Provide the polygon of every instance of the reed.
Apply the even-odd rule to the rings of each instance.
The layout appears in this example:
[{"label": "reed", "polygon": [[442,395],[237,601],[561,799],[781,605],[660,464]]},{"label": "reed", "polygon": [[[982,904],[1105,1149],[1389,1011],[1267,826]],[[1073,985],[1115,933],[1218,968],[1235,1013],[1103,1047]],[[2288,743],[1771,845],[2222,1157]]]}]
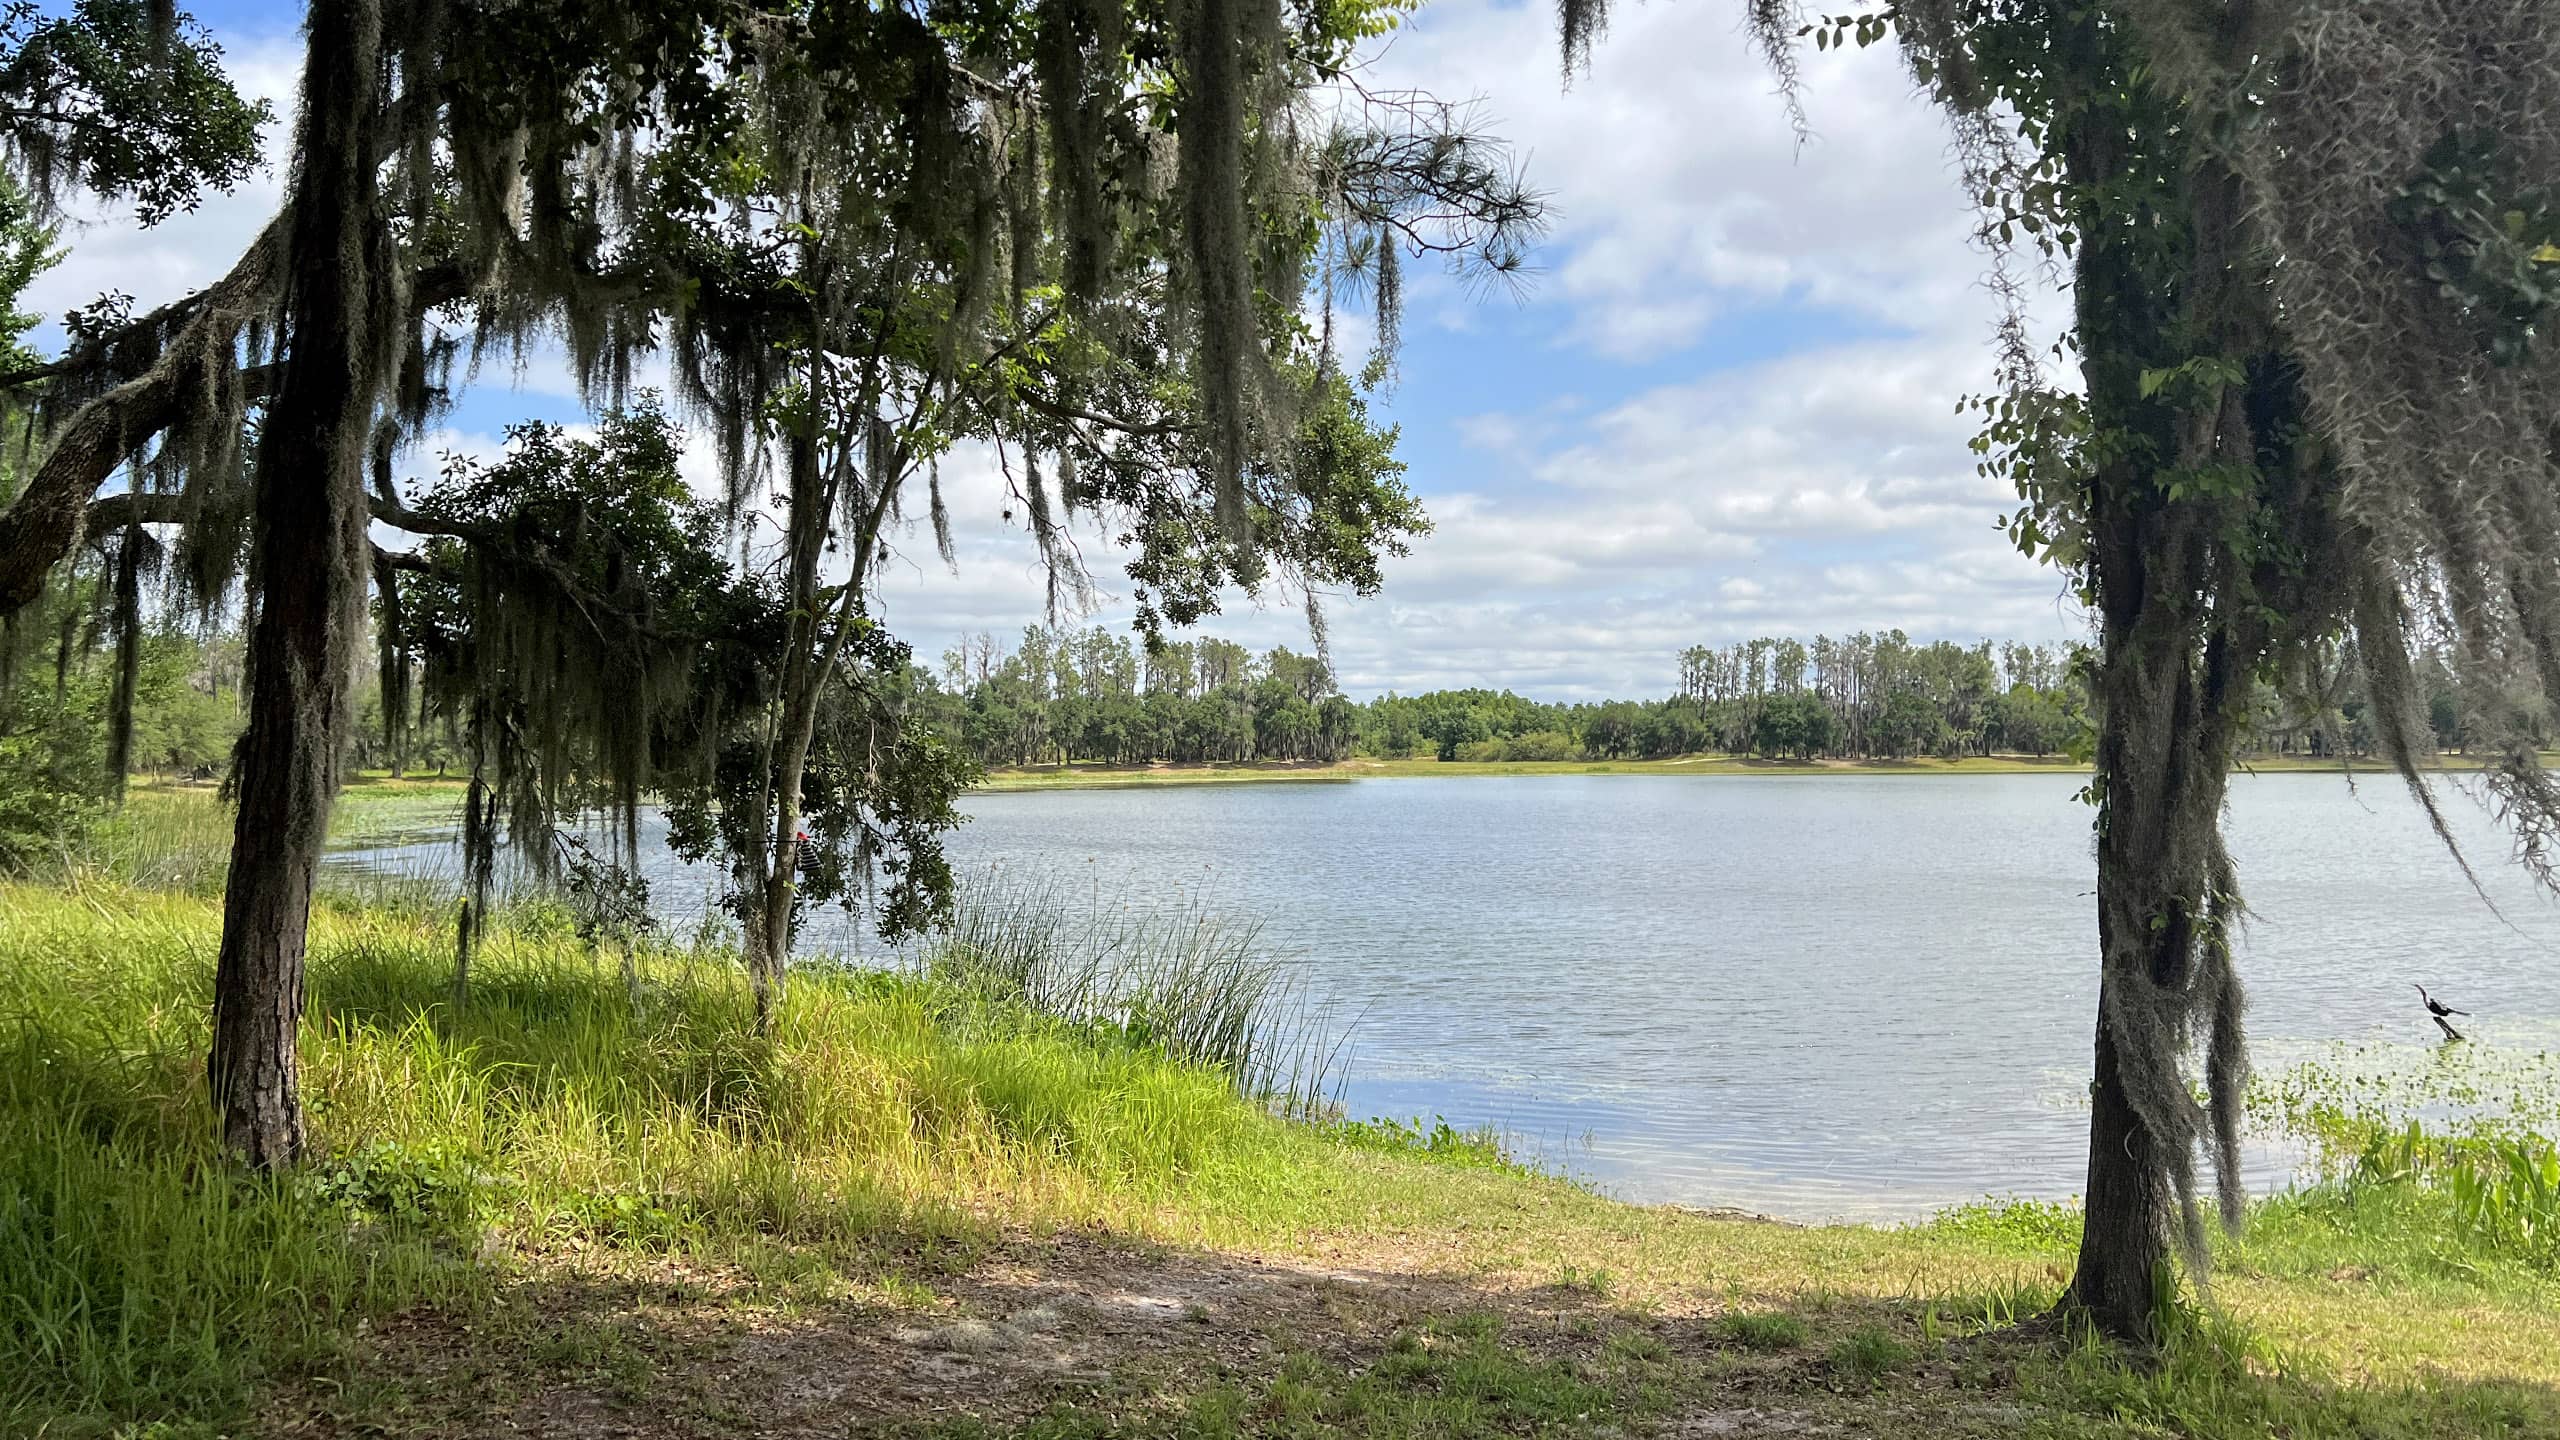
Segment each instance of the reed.
[{"label": "reed", "polygon": [[1154,1048],[1177,1062],[1211,1067],[1227,1075],[1241,1094],[1286,1116],[1311,1119],[1334,1112],[1344,1077],[1348,1032],[1310,991],[1294,965],[1268,947],[1260,922],[1232,919],[1189,897],[1159,906],[1085,902],[1056,880],[991,877],[968,888],[951,926],[923,949],[922,973],[962,990]]}]

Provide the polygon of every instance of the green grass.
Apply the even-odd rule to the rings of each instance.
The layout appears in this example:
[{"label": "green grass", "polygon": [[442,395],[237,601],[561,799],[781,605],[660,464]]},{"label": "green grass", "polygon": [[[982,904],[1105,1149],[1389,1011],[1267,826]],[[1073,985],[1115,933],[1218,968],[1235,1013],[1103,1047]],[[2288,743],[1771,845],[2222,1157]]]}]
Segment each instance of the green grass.
[{"label": "green grass", "polygon": [[1221,1070],[1247,1095],[1291,1116],[1320,1116],[1338,1099],[1341,1031],[1327,1024],[1299,987],[1296,969],[1267,953],[1258,924],[1232,920],[1193,901],[1141,910],[1079,910],[1055,883],[993,879],[967,889],[950,924],[925,953],[925,973],[933,979],[989,1000],[1147,1044],[1175,1059]]},{"label": "green grass", "polygon": [[[2218,1243],[2210,1306],[2182,1313],[2156,1355],[1998,1338],[2049,1304],[2067,1278],[2079,1213],[2045,1201],[1986,1201],[1904,1229],[1785,1226],[1626,1206],[1511,1163],[1494,1137],[1437,1123],[1285,1123],[1241,1095],[1231,1066],[1169,1054],[1161,1028],[1041,995],[1043,969],[912,976],[811,969],[794,980],[776,1034],[758,1037],[731,956],[651,950],[637,996],[542,906],[518,909],[489,938],[468,1012],[446,1007],[447,917],[432,907],[333,892],[315,910],[304,1059],[315,1159],[284,1179],[246,1177],[216,1154],[200,1093],[217,901],[174,856],[222,828],[197,797],[141,797],[123,851],[52,884],[0,886],[0,1433],[207,1435],[288,1428],[321,1411],[337,1429],[427,1433],[573,1391],[656,1433],[733,1433],[759,1422],[759,1397],[721,1392],[719,1337],[761,1325],[781,1339],[947,1319],[1019,1273],[1072,1277],[1093,1243],[1138,1248],[1244,1295],[1266,1274],[1364,1272],[1308,1312],[1191,1318],[1084,1394],[1031,1393],[956,1424],[908,1416],[925,1434],[1606,1436],[1749,1409],[1870,1435],[2560,1436],[2560,1269],[2527,1184],[2495,1215],[2458,1179],[2544,1142],[2560,1061],[2467,1048],[2460,1057],[2345,1056],[2269,1081],[2260,1118],[2322,1136],[2336,1160],[2328,1182],[2257,1206],[2246,1234]],[[2410,1114],[2460,1102],[2475,1119],[2393,1151]],[[173,817],[155,840],[145,807],[166,803]]]},{"label": "green grass", "polygon": [[439,924],[326,905],[316,915],[303,1057],[317,1165],[283,1182],[236,1177],[217,1158],[199,1095],[214,914],[204,899],[92,886],[77,895],[20,887],[0,891],[0,1353],[26,1362],[0,1366],[0,1429],[76,1413],[165,1419],[242,1405],[254,1381],[321,1357],[355,1319],[419,1302],[458,1303],[486,1291],[483,1247],[581,1243],[718,1256],[778,1240],[845,1264],[886,1248],[965,1259],[989,1239],[988,1205],[1017,1221],[1067,1224],[1125,1217],[1206,1176],[1291,1163],[1256,1142],[1277,1124],[1238,1099],[1220,1072],[908,978],[861,974],[815,975],[795,985],[775,1036],[757,1038],[735,969],[694,956],[654,956],[637,1010],[617,973],[565,939],[504,932],[487,947],[470,1011],[451,1014],[440,997],[448,957]]},{"label": "green grass", "polygon": [[1881,1325],[1867,1324],[1858,1327],[1841,1336],[1829,1349],[1827,1359],[1833,1372],[1853,1382],[1872,1384],[1909,1361],[1912,1355],[1911,1347]]}]

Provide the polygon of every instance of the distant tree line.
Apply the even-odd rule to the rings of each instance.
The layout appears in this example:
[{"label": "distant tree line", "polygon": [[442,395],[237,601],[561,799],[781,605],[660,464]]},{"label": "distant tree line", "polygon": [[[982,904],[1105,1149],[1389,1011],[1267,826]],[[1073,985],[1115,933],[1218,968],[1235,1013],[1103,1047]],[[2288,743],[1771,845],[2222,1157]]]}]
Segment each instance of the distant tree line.
[{"label": "distant tree line", "polygon": [[1331,669],[1322,659],[1277,647],[1258,656],[1239,644],[1210,637],[1165,643],[1149,652],[1109,629],[1032,626],[1012,649],[983,632],[946,651],[939,676],[918,675],[928,715],[986,765],[1012,765],[1088,761],[1116,764],[1238,762],[1257,760],[1339,760],[1353,753],[1363,708],[1339,693]]},{"label": "distant tree line", "polygon": [[[1916,643],[1900,630],[1835,638],[1763,638],[1679,652],[1675,692],[1661,699],[1555,703],[1477,687],[1354,701],[1341,694],[1325,660],[1279,647],[1261,653],[1213,636],[1166,644],[1154,654],[1109,629],[1032,626],[1012,647],[983,632],[946,651],[939,673],[915,675],[926,713],[983,765],[1328,762],[1354,755],[1484,762],[1658,759],[1709,752],[1797,760],[2071,755],[2088,728],[2083,655],[2077,647],[1982,641]],[[2328,702],[2307,710],[2259,687],[2250,729],[2259,754],[2369,755],[2376,739],[2352,654],[2335,656]],[[2451,752],[2464,748],[2466,706],[2446,665],[2429,663],[2422,675],[2438,746]]]},{"label": "distant tree line", "polygon": [[[1490,762],[1660,759],[1706,752],[1801,760],[2070,754],[2088,725],[2080,656],[2073,647],[1986,642],[1916,644],[1900,631],[1803,641],[1770,637],[1679,652],[1675,693],[1661,699],[1552,703],[1481,687],[1350,700],[1323,658],[1278,647],[1260,653],[1216,636],[1166,642],[1156,653],[1105,627],[1030,626],[1012,645],[981,632],[945,652],[939,670],[913,667],[907,698],[927,727],[983,765],[1333,762],[1356,756]],[[101,643],[106,600],[93,578],[55,595],[0,653],[0,751],[44,758],[51,793],[107,793],[108,698],[118,657]],[[172,605],[141,631],[129,769],[179,778],[224,771],[240,728],[241,640],[235,616],[195,617]],[[2377,743],[2355,656],[2342,650],[2329,666],[2328,703],[2307,709],[2261,685],[2252,706],[2253,749],[2260,754],[2369,756]],[[442,774],[469,767],[463,738],[411,696],[406,727],[383,724],[383,689],[370,670],[361,682],[348,762],[356,767]],[[2447,666],[2429,659],[2419,676],[2439,749],[2464,750],[2470,709]],[[4,827],[34,833],[33,812]]]},{"label": "distant tree line", "polygon": [[1949,757],[2007,752],[2043,755],[2064,752],[2083,719],[2068,652],[2045,646],[1914,644],[1903,632],[1835,639],[1755,639],[1720,648],[1694,646],[1679,653],[1676,690],[1663,700],[1543,704],[1505,692],[1467,690],[1383,697],[1367,707],[1378,754],[1402,754],[1423,746],[1443,760],[1537,760],[1659,758],[1705,752],[1752,754],[1775,759]]}]

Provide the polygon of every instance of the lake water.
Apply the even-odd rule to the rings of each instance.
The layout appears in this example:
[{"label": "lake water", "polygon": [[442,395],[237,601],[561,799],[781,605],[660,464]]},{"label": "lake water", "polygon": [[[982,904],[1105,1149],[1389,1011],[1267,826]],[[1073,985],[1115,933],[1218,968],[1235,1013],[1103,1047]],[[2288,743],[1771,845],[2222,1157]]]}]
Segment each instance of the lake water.
[{"label": "lake water", "polygon": [[[961,872],[1050,876],[1080,906],[1152,905],[1177,894],[1254,921],[1352,1030],[1346,1104],[1354,1112],[1498,1126],[1517,1150],[1636,1200],[1744,1207],[1798,1218],[1898,1219],[1987,1194],[2069,1196],[2082,1181],[2096,970],[2090,813],[2071,799],[2078,776],[1557,776],[977,794],[952,847]],[[2501,865],[2507,846],[2477,808],[2455,796],[2455,822],[2499,909],[2476,897],[2395,781],[2287,774],[2234,779],[2231,840],[2254,916],[2243,947],[2254,1046],[2262,1070],[2340,1041],[2424,1044],[2436,1035],[2409,986],[2415,979],[2481,1017],[2466,1028],[2490,1043],[2549,1044],[2560,1029],[2560,911]],[[658,851],[652,884],[672,911],[701,904],[710,882]],[[803,948],[861,950],[841,917],[821,917]],[[348,856],[355,863],[402,866],[427,854],[415,845]],[[2258,1185],[2282,1183],[2288,1161],[2272,1151],[2252,1158]]]}]

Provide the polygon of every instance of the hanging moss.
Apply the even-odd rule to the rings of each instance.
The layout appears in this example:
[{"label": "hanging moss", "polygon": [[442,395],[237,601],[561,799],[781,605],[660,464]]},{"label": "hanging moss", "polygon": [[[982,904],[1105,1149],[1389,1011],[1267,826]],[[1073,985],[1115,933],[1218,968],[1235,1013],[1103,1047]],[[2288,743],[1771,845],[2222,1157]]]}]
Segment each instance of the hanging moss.
[{"label": "hanging moss", "polygon": [[1063,279],[1071,296],[1087,304],[1100,300],[1114,261],[1120,226],[1120,209],[1112,193],[1113,152],[1125,144],[1125,134],[1115,134],[1129,80],[1125,61],[1126,9],[1118,0],[1049,0],[1040,7],[1038,39],[1034,62],[1050,134],[1050,178],[1064,254]]},{"label": "hanging moss", "polygon": [[1246,229],[1244,157],[1246,144],[1247,10],[1259,0],[1180,0],[1174,10],[1184,99],[1176,126],[1180,144],[1176,192],[1183,219],[1182,275],[1196,326],[1197,377],[1207,440],[1206,463],[1216,490],[1218,523],[1231,536],[1242,537],[1248,522],[1242,497],[1242,477],[1253,420],[1250,400],[1260,387],[1252,369],[1258,354],[1250,239]]}]

